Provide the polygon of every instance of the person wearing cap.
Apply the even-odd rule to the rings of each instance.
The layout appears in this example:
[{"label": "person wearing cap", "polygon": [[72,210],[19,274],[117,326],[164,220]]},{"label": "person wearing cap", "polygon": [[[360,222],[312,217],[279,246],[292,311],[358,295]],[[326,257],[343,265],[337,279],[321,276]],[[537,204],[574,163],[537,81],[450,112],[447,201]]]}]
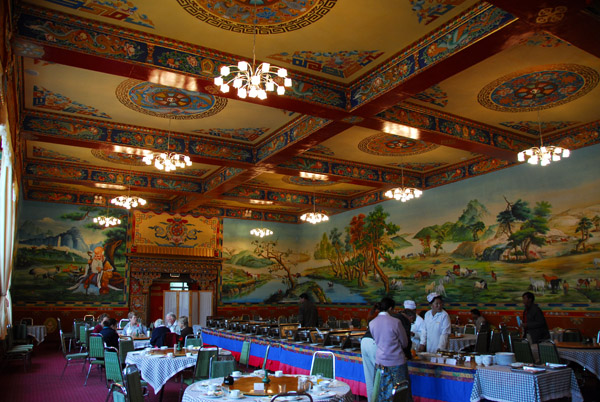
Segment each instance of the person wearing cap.
[{"label": "person wearing cap", "polygon": [[[377,369],[382,369],[381,380],[378,397],[378,402],[391,402],[393,398],[392,390],[393,392],[394,385],[404,380],[409,380],[407,359],[403,350],[408,344],[408,338],[405,330],[399,319],[393,317],[392,315],[395,304],[394,300],[388,297],[384,297],[379,304],[379,314],[369,324],[369,329],[377,346],[375,362]],[[408,400],[412,401],[409,382],[409,396]]]},{"label": "person wearing cap", "polygon": [[405,310],[412,310],[415,314],[415,319],[411,325],[410,331],[410,335],[413,347],[416,351],[419,347],[420,341],[421,330],[424,320],[420,315],[416,313],[416,307],[417,309],[416,303],[412,300],[404,300],[404,306]]},{"label": "person wearing cap", "polygon": [[443,308],[443,298],[437,293],[433,292],[427,296],[427,300],[432,308],[425,315],[424,323],[421,332],[421,336],[419,350],[422,351],[426,350],[429,353],[435,353],[440,349],[444,350],[447,349],[449,336],[451,332],[451,323],[449,315]]}]

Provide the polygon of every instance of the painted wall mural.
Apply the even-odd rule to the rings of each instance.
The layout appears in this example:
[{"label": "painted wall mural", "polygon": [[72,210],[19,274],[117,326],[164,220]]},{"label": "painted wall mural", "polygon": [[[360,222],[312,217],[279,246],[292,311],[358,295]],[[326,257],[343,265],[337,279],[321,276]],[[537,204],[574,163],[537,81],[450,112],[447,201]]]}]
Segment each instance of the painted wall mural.
[{"label": "painted wall mural", "polygon": [[600,145],[574,151],[570,158],[543,168],[525,164],[426,191],[420,199],[406,203],[386,202],[331,217],[327,224],[298,226],[272,223],[266,225],[275,233],[268,239],[255,239],[248,233],[255,223],[231,219],[224,220],[222,291],[221,303],[295,303],[302,292],[309,292],[320,303],[370,303],[389,293],[398,300],[412,298],[424,304],[426,294],[433,291],[443,294],[448,302],[471,305],[489,305],[515,309],[520,301],[522,293],[529,290],[551,310],[568,306],[597,311],[600,307],[600,160]]},{"label": "painted wall mural", "polygon": [[125,305],[127,298],[128,280],[125,270],[125,261],[127,214],[120,210],[108,210],[109,215],[119,217],[122,221],[121,225],[110,228],[103,228],[93,222],[94,217],[108,213],[104,207],[92,206],[85,207],[34,201],[24,201],[19,212],[16,239],[17,251],[12,280],[11,294],[16,305],[78,303],[84,304]]}]

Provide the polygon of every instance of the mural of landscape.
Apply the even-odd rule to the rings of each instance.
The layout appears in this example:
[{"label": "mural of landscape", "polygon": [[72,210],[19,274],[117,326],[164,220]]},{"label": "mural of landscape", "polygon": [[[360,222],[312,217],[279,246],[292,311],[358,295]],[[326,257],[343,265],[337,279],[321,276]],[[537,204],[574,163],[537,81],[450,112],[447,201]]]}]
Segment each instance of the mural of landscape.
[{"label": "mural of landscape", "polygon": [[318,303],[372,303],[388,293],[398,300],[412,298],[423,304],[427,293],[434,291],[443,294],[448,302],[473,304],[494,303],[513,305],[520,302],[522,293],[529,290],[536,294],[536,302],[583,307],[600,301],[600,145],[573,152],[570,158],[546,167],[523,165],[426,191],[421,198],[405,203],[391,201],[334,216],[327,224],[299,226],[269,223],[265,225],[276,233],[266,240],[253,239],[249,232],[257,223],[225,219],[224,226],[222,289],[222,303],[296,303],[301,292],[309,292]]},{"label": "mural of landscape", "polygon": [[125,259],[127,214],[120,210],[108,211],[109,215],[119,217],[122,221],[121,225],[109,228],[104,228],[93,222],[93,217],[108,214],[105,208],[64,205],[29,201],[21,203],[17,228],[17,248],[15,268],[13,271],[11,293],[16,304],[43,302],[47,303],[70,302],[97,303],[112,304],[125,303],[127,299],[127,276],[125,272]]}]

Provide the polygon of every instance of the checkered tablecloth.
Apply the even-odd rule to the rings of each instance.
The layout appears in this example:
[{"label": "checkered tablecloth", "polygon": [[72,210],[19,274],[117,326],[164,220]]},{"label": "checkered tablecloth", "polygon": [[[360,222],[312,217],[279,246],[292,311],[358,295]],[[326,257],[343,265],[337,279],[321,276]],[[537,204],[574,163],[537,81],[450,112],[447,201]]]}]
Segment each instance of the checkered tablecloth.
[{"label": "checkered tablecloth", "polygon": [[[170,358],[163,355],[150,355],[139,352],[128,352],[126,360],[126,364],[135,364],[140,369],[142,378],[150,384],[154,390],[156,395],[169,379],[181,371],[189,367],[193,367],[196,363],[197,355],[191,357],[183,356]],[[219,350],[219,356],[228,359],[234,358],[229,350]]]},{"label": "checkered tablecloth", "polygon": [[584,367],[588,370],[594,374],[600,379],[600,349],[580,349],[562,348],[558,348],[559,356],[563,359],[575,362]]},{"label": "checkered tablecloth", "polygon": [[[221,385],[223,381],[222,377],[195,383],[186,388],[181,402],[215,402],[215,398],[220,402],[240,402],[239,399],[247,400],[249,397],[233,398],[226,396],[219,398],[206,396],[207,388],[207,384],[214,384]],[[313,401],[326,402],[353,402],[354,398],[351,392],[349,385],[336,379],[329,387],[319,394],[310,392]],[[269,402],[273,396],[261,398],[252,397],[252,402]],[[308,402],[308,398],[303,398],[301,402]],[[257,376],[257,382],[260,382],[262,378]],[[297,375],[292,375],[296,377]]]},{"label": "checkered tablecloth", "polygon": [[509,366],[491,366],[483,368],[478,368],[475,375],[473,388],[470,399],[471,402],[477,402],[483,399],[500,402],[519,402],[523,401],[538,402],[561,398],[572,398],[573,402],[583,401],[574,373],[570,368],[555,370],[548,370],[539,374],[512,371]]},{"label": "checkered tablecloth", "polygon": [[134,349],[145,349],[143,348],[151,347],[150,341],[148,340],[134,340]]},{"label": "checkered tablecloth", "polygon": [[471,345],[475,345],[476,341],[476,335],[470,334],[465,334],[459,338],[449,337],[449,344],[448,348],[450,351],[457,352],[462,349],[466,347]]},{"label": "checkered tablecloth", "polygon": [[39,343],[43,342],[47,334],[47,329],[45,325],[35,325],[29,326],[28,324],[27,329],[27,334],[32,337],[36,339],[38,343]]}]

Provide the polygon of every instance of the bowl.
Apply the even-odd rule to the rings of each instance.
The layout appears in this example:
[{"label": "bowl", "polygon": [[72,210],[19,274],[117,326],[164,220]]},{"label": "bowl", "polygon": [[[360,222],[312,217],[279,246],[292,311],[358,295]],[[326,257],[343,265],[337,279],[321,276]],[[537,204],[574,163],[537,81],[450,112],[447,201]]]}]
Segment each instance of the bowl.
[{"label": "bowl", "polygon": [[495,354],[495,362],[497,365],[506,366],[510,365],[515,362],[516,362],[515,354],[510,352],[499,352]]}]

